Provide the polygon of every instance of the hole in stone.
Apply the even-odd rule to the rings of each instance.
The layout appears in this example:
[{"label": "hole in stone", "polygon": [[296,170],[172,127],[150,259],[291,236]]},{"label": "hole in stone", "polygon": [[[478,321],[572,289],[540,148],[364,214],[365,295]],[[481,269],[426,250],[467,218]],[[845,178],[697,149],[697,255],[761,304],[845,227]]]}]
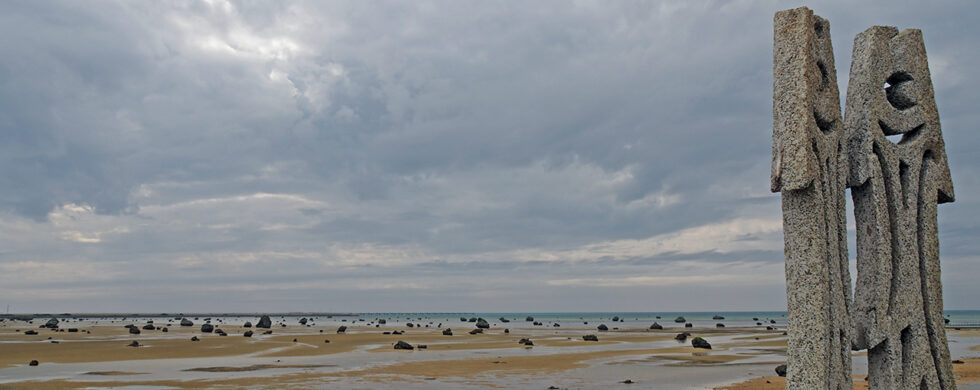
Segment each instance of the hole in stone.
[{"label": "hole in stone", "polygon": [[824,33],[824,28],[822,24],[818,21],[814,21],[814,31],[817,36],[822,38]]},{"label": "hole in stone", "polygon": [[894,73],[885,80],[884,87],[887,99],[892,106],[900,110],[905,110],[915,106],[917,103],[915,98],[913,78],[908,73],[899,71]]},{"label": "hole in stone", "polygon": [[825,119],[816,111],[813,111],[813,117],[815,122],[817,126],[821,131],[825,133],[829,133],[833,128],[833,122]]},{"label": "hole in stone", "polygon": [[924,124],[922,124],[909,131],[902,135],[901,140],[897,143],[902,144],[915,140],[921,133],[921,131],[924,127]]},{"label": "hole in stone", "polygon": [[821,80],[820,89],[824,91],[830,83],[828,71],[825,64],[822,60],[817,60],[817,66],[821,75]]},{"label": "hole in stone", "polygon": [[887,139],[894,144],[900,143],[904,135],[898,130],[894,129],[886,124],[886,123],[880,120],[879,119],[878,124],[880,129]]}]

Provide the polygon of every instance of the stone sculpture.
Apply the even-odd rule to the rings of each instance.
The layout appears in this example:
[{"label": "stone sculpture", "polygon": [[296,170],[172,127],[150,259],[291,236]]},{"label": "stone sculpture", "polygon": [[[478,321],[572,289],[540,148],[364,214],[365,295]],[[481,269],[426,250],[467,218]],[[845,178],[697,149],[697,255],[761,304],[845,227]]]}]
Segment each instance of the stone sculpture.
[{"label": "stone sculpture", "polygon": [[[855,207],[858,274],[854,306],[854,348],[868,349],[870,388],[875,389],[955,389],[943,319],[937,229],[937,204],[954,201],[953,189],[921,31],[913,29],[899,31],[893,27],[874,26],[855,37],[849,88],[847,92],[845,125],[850,165],[848,181]],[[894,142],[885,136],[901,136]]]},{"label": "stone sculpture", "polygon": [[851,375],[849,302],[850,284],[846,245],[845,184],[847,165],[843,144],[844,130],[828,22],[804,7],[777,13],[775,17],[774,52],[774,115],[773,152],[771,191],[782,193],[786,263],[789,379],[787,389],[853,389]]},{"label": "stone sculpture", "polygon": [[[937,203],[953,202],[953,190],[921,31],[874,26],[855,37],[844,118],[842,119],[828,22],[804,7],[778,12],[774,19],[774,112],[772,191],[782,193],[784,224],[788,314],[787,389],[852,389],[850,350],[868,349],[870,388],[875,389],[955,389],[943,321],[937,229]],[[851,304],[846,242],[845,187],[850,187],[855,208],[857,243],[857,278],[854,300]]]}]

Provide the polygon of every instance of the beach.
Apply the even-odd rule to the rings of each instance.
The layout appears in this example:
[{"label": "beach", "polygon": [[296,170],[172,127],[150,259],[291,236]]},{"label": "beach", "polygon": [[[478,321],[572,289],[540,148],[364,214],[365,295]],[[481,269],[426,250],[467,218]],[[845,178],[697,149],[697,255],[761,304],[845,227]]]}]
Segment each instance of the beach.
[{"label": "beach", "polygon": [[[30,322],[11,320],[0,322],[0,389],[53,389],[126,387],[153,389],[223,388],[426,388],[555,388],[782,389],[785,382],[775,374],[775,367],[785,362],[786,336],[782,317],[750,319],[744,314],[717,320],[697,315],[676,323],[674,317],[626,316],[614,322],[608,315],[546,316],[529,321],[523,316],[488,318],[482,333],[470,334],[476,327],[475,317],[423,314],[391,315],[299,316],[274,316],[270,328],[256,328],[259,316],[191,317],[192,326],[180,326],[181,317],[144,317],[62,318],[56,329],[40,328],[49,318],[39,317]],[[960,388],[976,388],[980,381],[980,329],[949,329],[950,347]],[[867,388],[865,363],[862,352],[854,352],[855,388]],[[692,347],[695,336],[710,342],[711,349]],[[413,347],[409,350],[394,349],[399,340]],[[212,332],[202,332],[201,326],[210,321]],[[140,334],[132,334],[126,324],[140,328]],[[682,332],[690,333],[683,341],[675,338]],[[649,329],[654,321],[664,329]],[[583,340],[593,334],[598,341]]]}]

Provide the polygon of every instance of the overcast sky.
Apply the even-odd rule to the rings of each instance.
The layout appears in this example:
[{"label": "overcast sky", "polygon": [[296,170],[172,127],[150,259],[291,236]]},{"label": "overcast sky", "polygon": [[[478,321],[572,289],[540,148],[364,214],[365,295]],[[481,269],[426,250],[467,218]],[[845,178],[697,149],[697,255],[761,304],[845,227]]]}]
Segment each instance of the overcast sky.
[{"label": "overcast sky", "polygon": [[[10,304],[12,312],[173,311],[540,311],[785,310],[780,196],[768,193],[772,118],[772,19],[774,12],[802,4],[770,1],[510,1],[307,2],[299,1],[25,1],[0,1],[0,263],[0,305]],[[977,68],[980,15],[976,1],[909,2],[805,2],[830,21],[841,91],[846,91],[853,36],[876,23],[923,29],[957,198],[938,209],[946,309],[978,309],[980,262],[980,151]]]}]

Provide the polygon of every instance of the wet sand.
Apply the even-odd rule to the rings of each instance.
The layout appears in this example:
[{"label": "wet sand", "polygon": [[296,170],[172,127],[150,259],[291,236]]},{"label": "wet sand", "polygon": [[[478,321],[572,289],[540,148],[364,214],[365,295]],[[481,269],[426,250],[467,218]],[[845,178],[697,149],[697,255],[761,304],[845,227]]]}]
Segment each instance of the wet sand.
[{"label": "wet sand", "polygon": [[[603,332],[584,327],[514,329],[506,334],[501,326],[489,329],[483,334],[469,335],[473,324],[454,324],[454,336],[444,336],[439,328],[351,325],[345,334],[336,334],[336,326],[306,327],[300,326],[272,327],[272,335],[262,335],[263,329],[251,329],[255,334],[249,338],[242,335],[247,329],[239,325],[216,325],[229,336],[201,332],[199,324],[192,327],[169,326],[169,332],[142,330],[140,335],[130,335],[122,322],[77,327],[77,334],[38,328],[24,323],[0,322],[0,389],[51,389],[136,386],[182,389],[189,388],[515,388],[618,388],[627,379],[644,388],[783,389],[784,379],[771,375],[775,366],[784,362],[786,339],[781,330],[750,328],[697,328],[685,330],[712,342],[712,350],[693,348],[690,343],[673,340],[678,330],[625,329]],[[953,357],[963,362],[955,365],[959,383],[980,383],[980,356],[969,352],[980,349],[980,330],[950,331],[951,343],[957,342]],[[396,350],[392,347],[398,340],[427,348],[408,351]],[[867,388],[862,375],[856,375],[855,388]],[[581,340],[584,334],[597,334],[599,342]],[[517,344],[520,338],[531,338],[534,347]],[[37,330],[39,335],[24,335],[25,330]],[[382,334],[395,330],[406,332],[401,335]],[[33,359],[41,363],[34,368],[27,365]],[[140,347],[126,346],[135,340]],[[195,335],[201,341],[189,341]]]}]

